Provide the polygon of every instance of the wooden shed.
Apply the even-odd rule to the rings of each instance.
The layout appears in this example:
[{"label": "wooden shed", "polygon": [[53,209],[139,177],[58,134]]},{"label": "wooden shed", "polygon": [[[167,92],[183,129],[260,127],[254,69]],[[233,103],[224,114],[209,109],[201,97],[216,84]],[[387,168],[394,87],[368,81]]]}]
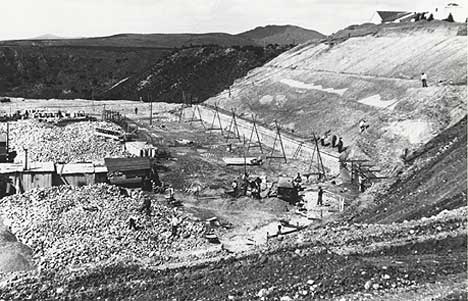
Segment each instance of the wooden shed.
[{"label": "wooden shed", "polygon": [[87,185],[91,185],[95,183],[95,176],[94,165],[91,163],[70,163],[68,164],[57,164],[56,169],[57,173],[54,179],[54,185],[68,185],[75,186],[79,187]]},{"label": "wooden shed", "polygon": [[53,178],[55,171],[55,166],[53,162],[31,162],[27,169],[22,171],[20,175],[20,192],[28,191],[37,188],[47,188],[53,186]]}]

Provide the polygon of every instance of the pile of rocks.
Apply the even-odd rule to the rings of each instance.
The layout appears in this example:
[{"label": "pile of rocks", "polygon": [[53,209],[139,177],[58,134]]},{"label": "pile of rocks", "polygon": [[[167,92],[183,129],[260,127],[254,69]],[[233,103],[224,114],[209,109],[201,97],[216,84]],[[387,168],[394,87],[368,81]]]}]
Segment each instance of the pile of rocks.
[{"label": "pile of rocks", "polygon": [[61,127],[33,120],[25,120],[12,123],[10,127],[10,139],[11,147],[17,151],[18,155],[15,161],[20,162],[24,161],[24,148],[28,149],[28,161],[48,162],[47,161],[67,163],[84,161],[87,162],[102,162],[104,157],[127,157],[128,155],[118,141],[103,138],[95,134],[95,127],[116,130],[120,129],[116,125],[105,122],[82,122],[74,123]]},{"label": "pile of rocks", "polygon": [[[0,210],[3,214],[3,218],[20,241],[32,248],[34,252],[33,260],[42,269],[57,271],[67,267],[79,266],[83,264],[103,262],[117,262],[128,259],[158,263],[168,260],[175,251],[201,247],[207,243],[203,238],[204,224],[193,220],[179,212],[155,201],[152,202],[152,216],[146,216],[138,211],[145,199],[151,196],[137,191],[130,196],[121,195],[119,188],[105,184],[81,187],[62,186],[31,191],[24,194],[7,197],[0,200]],[[182,220],[178,228],[178,235],[172,237],[170,219],[174,215]],[[130,217],[134,217],[137,221],[138,230],[130,229],[127,222]]]}]

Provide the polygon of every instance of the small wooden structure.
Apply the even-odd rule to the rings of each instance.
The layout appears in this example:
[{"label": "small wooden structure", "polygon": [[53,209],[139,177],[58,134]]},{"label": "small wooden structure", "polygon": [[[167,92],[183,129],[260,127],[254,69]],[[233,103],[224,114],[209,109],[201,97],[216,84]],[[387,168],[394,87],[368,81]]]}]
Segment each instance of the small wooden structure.
[{"label": "small wooden structure", "polygon": [[53,178],[55,171],[55,166],[53,162],[31,162],[28,167],[21,172],[20,177],[20,181],[19,185],[20,191],[27,191],[38,188],[47,188],[53,186]]},{"label": "small wooden structure", "polygon": [[93,163],[71,163],[69,164],[57,164],[56,167],[57,172],[54,178],[54,185],[68,185],[75,186],[79,187],[96,183],[95,178],[95,169]]}]

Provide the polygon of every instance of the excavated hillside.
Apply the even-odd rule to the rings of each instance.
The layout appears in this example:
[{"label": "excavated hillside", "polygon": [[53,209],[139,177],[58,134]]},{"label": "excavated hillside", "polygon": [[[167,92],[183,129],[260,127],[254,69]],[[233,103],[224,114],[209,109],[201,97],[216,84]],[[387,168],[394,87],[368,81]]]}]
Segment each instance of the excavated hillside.
[{"label": "excavated hillside", "polygon": [[[423,23],[379,26],[377,31],[368,35],[350,38],[338,43],[334,41],[318,44],[302,44],[279,56],[262,67],[253,70],[245,77],[236,81],[230,88],[231,93],[224,91],[206,102],[229,110],[233,108],[248,115],[257,114],[260,121],[270,125],[275,119],[286,129],[290,129],[303,136],[310,136],[312,132],[321,134],[328,130],[343,138],[345,145],[351,146],[347,157],[368,159],[388,173],[401,163],[400,157],[406,147],[412,152],[466,115],[466,83],[467,37],[459,32],[463,24],[440,22]],[[366,119],[370,126],[368,132],[360,136],[358,125],[361,119]],[[422,88],[419,78],[422,71],[428,75],[429,88]]]},{"label": "excavated hillside", "polygon": [[198,102],[203,101],[229,87],[236,79],[246,75],[248,71],[262,65],[291,47],[270,45],[266,48],[255,46],[243,46],[223,47],[212,45],[210,46],[190,47],[174,51],[172,54],[160,60],[145,71],[129,78],[114,86],[103,93],[99,98],[110,99],[125,99],[138,100],[141,96],[144,101],[148,101],[149,95],[153,101],[176,102]]},{"label": "excavated hillside", "polygon": [[408,157],[407,165],[396,181],[387,188],[380,186],[382,190],[376,195],[372,190],[361,196],[356,204],[348,209],[346,214],[352,222],[385,223],[399,222],[433,216],[445,210],[451,210],[465,206],[467,202],[467,120],[466,116],[452,127],[444,131]]}]

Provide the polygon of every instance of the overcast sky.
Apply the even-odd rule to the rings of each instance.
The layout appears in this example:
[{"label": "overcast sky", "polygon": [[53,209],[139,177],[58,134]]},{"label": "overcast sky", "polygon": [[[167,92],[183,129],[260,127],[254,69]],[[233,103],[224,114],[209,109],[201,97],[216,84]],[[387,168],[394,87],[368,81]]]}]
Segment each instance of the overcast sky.
[{"label": "overcast sky", "polygon": [[[433,0],[0,0],[2,13],[0,19],[0,40],[35,37],[48,33],[66,37],[99,36],[121,33],[147,33],[216,32],[239,33],[260,26],[271,24],[292,24],[319,31],[325,34],[330,34],[348,25],[370,21],[376,10],[417,10],[426,8],[445,1]],[[453,0],[460,3],[468,0]]]}]

